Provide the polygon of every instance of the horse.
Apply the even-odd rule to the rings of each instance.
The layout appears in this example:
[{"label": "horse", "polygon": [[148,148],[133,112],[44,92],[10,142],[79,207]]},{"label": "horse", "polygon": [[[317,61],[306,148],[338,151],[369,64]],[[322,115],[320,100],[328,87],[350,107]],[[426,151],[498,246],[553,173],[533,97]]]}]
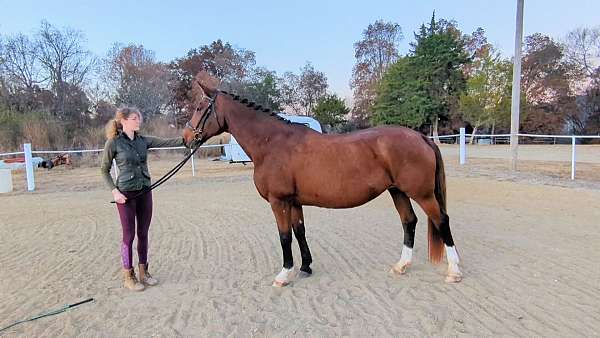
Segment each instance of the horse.
[{"label": "horse", "polygon": [[441,262],[445,245],[448,267],[445,281],[450,283],[461,282],[462,276],[459,266],[459,258],[450,229],[446,205],[446,189],[444,165],[439,148],[425,136],[408,128],[398,127],[376,127],[340,135],[322,134],[302,125],[290,123],[277,115],[238,96],[218,90],[213,78],[201,72],[196,78],[193,88],[199,94],[192,97],[193,114],[182,132],[187,147],[199,146],[211,137],[226,132],[231,133],[254,163],[253,181],[258,192],[270,205],[276,221],[283,255],[283,268],[276,276],[272,286],[287,286],[295,276],[292,252],[292,231],[297,240],[302,260],[298,278],[312,275],[312,256],[306,239],[303,206],[314,206],[328,208],[352,208],[366,203],[387,190],[391,196],[404,230],[404,239],[400,259],[389,271],[399,275],[405,274],[411,264],[417,218],[411,203],[411,199],[417,203],[428,217],[429,260],[433,263]]}]

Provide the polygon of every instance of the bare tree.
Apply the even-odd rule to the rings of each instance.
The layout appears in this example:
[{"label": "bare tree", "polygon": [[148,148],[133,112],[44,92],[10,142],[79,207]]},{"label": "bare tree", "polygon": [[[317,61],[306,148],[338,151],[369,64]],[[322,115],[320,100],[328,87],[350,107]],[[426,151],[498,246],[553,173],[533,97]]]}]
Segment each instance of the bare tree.
[{"label": "bare tree", "polygon": [[47,22],[43,21],[37,36],[37,56],[45,75],[49,82],[50,87],[56,93],[56,102],[54,110],[59,117],[64,118],[71,112],[66,112],[68,92],[69,88],[75,87],[80,89],[90,70],[95,62],[95,59],[89,51],[84,48],[85,38],[82,32],[67,28],[60,30],[56,28]]},{"label": "bare tree", "polygon": [[169,85],[171,81],[171,75],[168,66],[155,60],[154,52],[146,49],[141,45],[132,45],[124,46],[117,43],[112,48],[104,62],[106,73],[104,77],[111,82],[110,90],[114,93],[116,104],[122,104],[133,105],[139,108],[148,116],[154,116],[161,113],[173,99],[173,92]]},{"label": "bare tree", "polygon": [[311,63],[307,61],[307,64],[301,69],[301,73],[299,77],[299,85],[298,89],[299,91],[300,103],[306,115],[312,115],[312,111],[318,100],[326,95],[327,87],[328,89],[327,79],[324,73],[315,70]]},{"label": "bare tree", "polygon": [[37,60],[37,49],[35,44],[26,36],[21,33],[13,37],[9,37],[4,45],[2,56],[3,61],[0,66],[8,81],[16,86],[27,89],[29,91],[33,90],[34,86],[39,84],[44,81],[40,72],[40,66]]},{"label": "bare tree", "polygon": [[565,42],[565,55],[568,60],[577,64],[584,72],[586,76],[590,76],[599,65],[600,51],[600,26],[593,28],[578,28],[568,33]]},{"label": "bare tree", "polygon": [[577,109],[571,109],[567,115],[567,120],[569,124],[569,129],[576,133],[587,133],[596,134],[600,125],[600,111],[599,107],[600,87],[600,26],[592,28],[578,28],[568,33],[564,42],[564,56],[566,63],[570,65],[575,71],[571,72],[570,76],[570,80],[573,91],[577,94]]},{"label": "bare tree", "polygon": [[294,114],[300,114],[302,111],[302,106],[300,102],[300,90],[299,85],[300,81],[299,76],[293,73],[288,71],[283,74],[279,81],[280,84],[279,89],[281,97],[282,105],[284,109],[289,111]]},{"label": "bare tree", "polygon": [[192,85],[192,80],[197,73],[203,70],[222,81],[221,88],[225,90],[236,91],[250,73],[255,64],[255,54],[251,51],[239,48],[235,48],[230,44],[219,39],[209,44],[190,50],[185,57],[177,59],[170,64],[170,68],[174,78],[175,104],[179,111],[180,118],[184,118],[189,104],[193,99],[191,95]]},{"label": "bare tree", "polygon": [[401,27],[397,23],[386,22],[378,20],[374,23],[369,25],[363,32],[363,38],[354,44],[356,63],[354,67],[352,79],[350,85],[354,92],[354,102],[353,117],[362,124],[365,124],[368,119],[368,111],[374,102],[376,85],[382,78],[389,66],[396,62],[399,56],[398,49],[398,44],[403,38]]}]

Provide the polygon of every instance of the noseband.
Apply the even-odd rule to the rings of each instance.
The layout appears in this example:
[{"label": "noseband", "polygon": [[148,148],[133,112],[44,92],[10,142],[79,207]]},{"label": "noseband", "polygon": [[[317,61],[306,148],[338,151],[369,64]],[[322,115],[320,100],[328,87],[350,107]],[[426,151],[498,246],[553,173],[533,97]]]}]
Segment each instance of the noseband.
[{"label": "noseband", "polygon": [[[194,140],[197,141],[201,140],[203,130],[208,119],[213,114],[220,130],[221,126],[218,120],[217,113],[215,107],[215,103],[218,91],[213,98],[205,95],[202,99],[207,99],[209,102],[208,106],[205,109],[201,118],[198,122],[195,127],[190,124],[191,120],[186,123],[184,128],[190,129],[194,134]],[[198,107],[196,111],[200,111]]]}]

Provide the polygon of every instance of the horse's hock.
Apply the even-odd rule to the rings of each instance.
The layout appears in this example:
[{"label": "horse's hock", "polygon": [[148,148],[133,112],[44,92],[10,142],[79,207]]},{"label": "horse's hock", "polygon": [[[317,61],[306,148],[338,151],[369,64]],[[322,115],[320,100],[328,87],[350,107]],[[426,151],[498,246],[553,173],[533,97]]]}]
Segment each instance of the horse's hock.
[{"label": "horse's hock", "polygon": [[5,193],[12,192],[13,188],[12,181],[12,174],[10,169],[0,169],[0,193]]}]

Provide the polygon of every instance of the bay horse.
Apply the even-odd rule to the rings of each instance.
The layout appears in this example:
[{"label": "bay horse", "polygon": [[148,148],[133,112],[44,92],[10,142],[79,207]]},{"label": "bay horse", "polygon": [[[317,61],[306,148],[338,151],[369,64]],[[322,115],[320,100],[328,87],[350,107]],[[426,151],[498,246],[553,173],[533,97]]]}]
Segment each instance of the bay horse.
[{"label": "bay horse", "polygon": [[429,259],[434,263],[440,263],[445,248],[448,264],[446,282],[459,282],[463,278],[459,266],[459,257],[455,248],[446,211],[446,192],[444,167],[439,148],[425,136],[413,130],[401,127],[377,127],[340,135],[321,134],[303,125],[288,122],[279,116],[234,95],[219,91],[207,74],[199,74],[193,86],[199,94],[192,97],[192,107],[196,108],[183,131],[184,140],[189,147],[200,145],[211,137],[226,132],[231,133],[254,163],[253,181],[258,192],[270,205],[276,220],[283,254],[283,268],[275,278],[273,286],[288,285],[295,274],[292,253],[292,231],[298,242],[302,260],[299,274],[306,276],[311,274],[312,257],[305,235],[305,226],[302,206],[306,205],[328,208],[352,208],[366,203],[387,190],[391,196],[404,230],[404,241],[400,259],[390,270],[394,273],[403,275],[411,264],[417,218],[411,204],[410,198],[422,208],[428,218]]}]

